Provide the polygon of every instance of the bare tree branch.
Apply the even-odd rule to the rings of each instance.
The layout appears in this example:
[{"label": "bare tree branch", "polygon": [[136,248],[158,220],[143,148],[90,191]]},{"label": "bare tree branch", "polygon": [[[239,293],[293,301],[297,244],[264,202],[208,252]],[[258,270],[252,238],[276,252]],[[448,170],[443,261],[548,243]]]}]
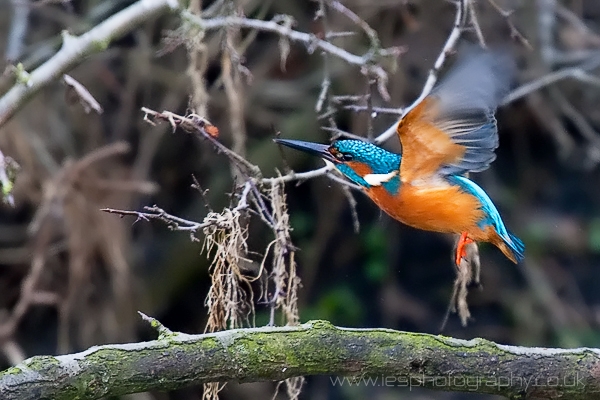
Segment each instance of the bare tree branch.
[{"label": "bare tree branch", "polygon": [[553,84],[559,81],[567,78],[571,78],[579,80],[585,83],[591,83],[599,86],[600,82],[594,77],[589,75],[586,71],[594,69],[600,66],[600,54],[599,56],[592,58],[587,62],[579,66],[571,67],[566,68],[551,72],[527,83],[520,86],[507,95],[502,101],[500,105],[505,105],[528,95],[536,91]]},{"label": "bare tree branch", "polygon": [[101,23],[83,35],[75,37],[67,33],[63,33],[63,44],[60,50],[51,58],[38,68],[29,74],[23,73],[23,78],[0,99],[0,126],[4,125],[26,102],[41,89],[59,78],[65,73],[84,60],[86,56],[105,50],[113,40],[122,36],[143,22],[177,8],[179,3],[175,0],[140,0]]},{"label": "bare tree branch", "polygon": [[[210,19],[203,19],[184,10],[181,14],[184,19],[192,23],[205,30],[214,30],[229,26],[234,26],[268,32],[276,33],[292,41],[303,43],[308,46],[309,52],[311,52],[318,48],[349,63],[349,64],[368,68],[369,72],[380,82],[379,86],[382,97],[389,100],[389,94],[384,90],[385,86],[383,86],[387,80],[387,72],[380,66],[372,63],[372,58],[377,55],[370,52],[362,56],[355,55],[327,41],[318,38],[314,35],[293,30],[286,26],[274,21],[267,21],[238,17],[218,17]],[[393,55],[397,54],[397,50],[388,52]]]}]

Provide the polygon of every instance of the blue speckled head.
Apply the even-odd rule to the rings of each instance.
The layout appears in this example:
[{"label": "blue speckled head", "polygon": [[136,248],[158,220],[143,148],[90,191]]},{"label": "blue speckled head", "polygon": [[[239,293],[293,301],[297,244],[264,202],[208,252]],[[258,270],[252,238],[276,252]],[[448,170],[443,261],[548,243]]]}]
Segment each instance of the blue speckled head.
[{"label": "blue speckled head", "polygon": [[[337,157],[341,162],[335,163],[336,168],[345,175],[348,179],[361,186],[369,189],[371,186],[365,179],[352,168],[352,164],[356,163],[360,163],[368,166],[372,174],[388,174],[399,170],[401,160],[401,156],[383,149],[372,144],[358,140],[339,140],[332,144],[329,151],[335,156],[339,153]],[[398,174],[382,185],[392,194],[396,194],[400,185],[400,180]]]},{"label": "blue speckled head", "polygon": [[351,160],[368,165],[374,174],[385,174],[399,169],[401,159],[400,155],[385,150],[370,143],[358,140],[340,140],[333,143],[330,148],[336,150],[344,155],[350,156]]},{"label": "blue speckled head", "polygon": [[398,154],[392,153],[367,142],[356,140],[339,140],[330,145],[287,139],[274,139],[275,142],[292,148],[322,157],[325,161],[330,162],[346,177],[356,184],[366,189],[376,186],[382,186],[393,195],[397,194],[400,186],[399,170],[402,157]]}]

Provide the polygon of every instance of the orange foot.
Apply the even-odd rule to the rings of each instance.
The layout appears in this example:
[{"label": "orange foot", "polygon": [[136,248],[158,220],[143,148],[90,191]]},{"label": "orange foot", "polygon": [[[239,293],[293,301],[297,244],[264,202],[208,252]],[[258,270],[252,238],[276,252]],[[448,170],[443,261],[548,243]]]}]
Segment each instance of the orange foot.
[{"label": "orange foot", "polygon": [[456,266],[460,268],[460,262],[462,258],[466,258],[466,245],[475,242],[470,238],[468,237],[468,233],[464,231],[461,235],[457,245],[455,260]]}]

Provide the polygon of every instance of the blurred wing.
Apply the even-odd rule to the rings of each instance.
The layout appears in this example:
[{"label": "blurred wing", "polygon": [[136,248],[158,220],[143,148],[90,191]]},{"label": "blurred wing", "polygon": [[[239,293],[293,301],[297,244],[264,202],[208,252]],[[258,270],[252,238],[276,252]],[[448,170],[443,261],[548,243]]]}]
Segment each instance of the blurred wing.
[{"label": "blurred wing", "polygon": [[458,63],[442,82],[418,105],[413,109],[399,122],[397,129],[402,145],[402,161],[400,169],[402,180],[406,182],[430,177],[435,174],[463,174],[470,171],[477,172],[486,169],[495,158],[494,150],[498,147],[498,136],[494,113],[499,103],[507,93],[515,68],[513,61],[508,54],[490,52],[481,50],[475,51],[471,50]]}]

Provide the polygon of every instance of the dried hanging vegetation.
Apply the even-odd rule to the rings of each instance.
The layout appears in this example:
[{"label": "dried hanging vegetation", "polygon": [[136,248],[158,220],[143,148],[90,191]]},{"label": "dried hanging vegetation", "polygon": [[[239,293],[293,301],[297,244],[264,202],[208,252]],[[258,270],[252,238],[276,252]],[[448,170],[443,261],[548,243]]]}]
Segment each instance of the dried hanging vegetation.
[{"label": "dried hanging vegetation", "polygon": [[208,309],[208,320],[205,332],[210,332],[254,325],[247,319],[254,314],[254,302],[252,289],[250,285],[251,280],[243,274],[241,267],[242,263],[251,261],[244,257],[248,253],[247,238],[247,230],[240,222],[240,213],[236,210],[225,209],[221,214],[211,213],[206,217],[205,221],[211,224],[202,230],[205,236],[203,250],[211,260],[209,271],[212,278],[211,287],[206,299],[206,305]]},{"label": "dried hanging vegetation", "polygon": [[[284,325],[295,325],[299,324],[298,303],[298,291],[300,280],[296,273],[295,251],[291,241],[289,219],[282,182],[276,182],[271,186],[269,200],[272,213],[274,240],[268,245],[262,260],[258,274],[253,277],[241,266],[252,261],[248,258],[247,229],[243,227],[242,214],[248,207],[246,197],[249,193],[250,185],[246,184],[239,205],[232,209],[225,209],[221,214],[209,213],[204,222],[207,226],[203,229],[204,239],[203,250],[211,260],[210,272],[212,281],[206,300],[209,315],[206,330],[210,332],[241,327],[255,326],[255,300],[251,282],[258,281],[262,283],[260,299],[270,305],[270,325],[276,325],[276,312],[280,309]],[[304,381],[302,377],[285,380],[288,396],[292,399],[297,399]],[[205,384],[204,399],[215,399],[225,385],[217,383]],[[272,261],[270,270],[264,267],[270,257]]]},{"label": "dried hanging vegetation", "polygon": [[[160,113],[144,108],[147,122],[155,124],[159,121],[167,121],[174,129],[180,128],[210,143],[229,158],[236,178],[245,182],[238,186],[233,204],[219,213],[210,211],[201,222],[190,221],[169,214],[157,207],[146,207],[146,212],[141,212],[107,209],[103,211],[125,215],[136,215],[140,220],[158,219],[166,222],[172,229],[190,232],[192,241],[198,241],[196,234],[201,232],[204,237],[202,250],[210,260],[211,287],[207,296],[208,319],[205,331],[212,332],[221,330],[255,326],[255,305],[258,300],[270,306],[270,325],[277,324],[277,314],[280,313],[284,324],[295,325],[299,323],[298,304],[298,290],[301,282],[296,270],[295,248],[291,240],[291,230],[283,183],[294,175],[263,180],[259,169],[235,152],[222,145],[217,138],[219,130],[206,119],[195,114],[180,116],[167,111]],[[248,247],[248,220],[255,214],[272,230],[273,239],[267,245],[261,258],[255,262],[250,255],[260,254]],[[304,381],[302,377],[285,380],[287,392],[293,398],[297,398]],[[219,383],[205,384],[204,399],[215,399],[224,386]],[[259,297],[254,294],[253,283],[259,283]],[[251,268],[251,264],[259,264],[256,271]]]}]

